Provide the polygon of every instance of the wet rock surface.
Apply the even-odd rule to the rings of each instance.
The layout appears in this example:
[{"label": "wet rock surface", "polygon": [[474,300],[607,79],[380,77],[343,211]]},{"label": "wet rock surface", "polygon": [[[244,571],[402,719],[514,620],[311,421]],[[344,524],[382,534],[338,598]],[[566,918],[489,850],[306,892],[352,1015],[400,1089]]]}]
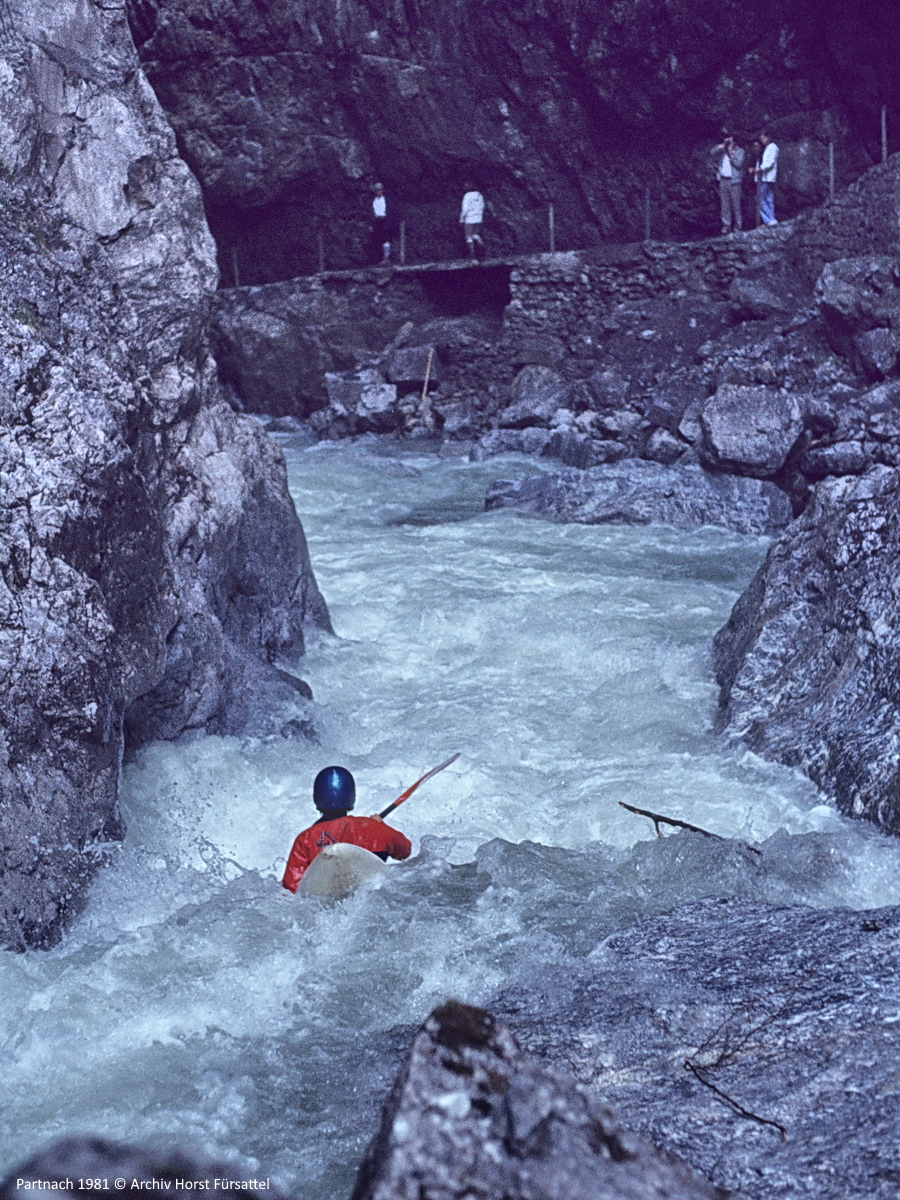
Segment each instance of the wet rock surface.
[{"label": "wet rock surface", "polygon": [[[0,1183],[0,1200],[11,1200],[22,1195],[29,1185],[36,1190],[75,1191],[77,1180],[102,1180],[106,1182],[89,1190],[108,1190],[135,1196],[149,1192],[240,1191],[256,1190],[257,1178],[238,1165],[175,1150],[150,1149],[89,1137],[74,1137],[56,1142],[14,1169],[8,1178]],[[264,1189],[277,1200],[284,1200],[284,1193],[270,1186]],[[122,1188],[116,1181],[125,1181]]]},{"label": "wet rock surface", "polygon": [[882,465],[861,476],[832,479],[818,485],[809,508],[772,547],[765,562],[714,642],[714,656],[721,692],[718,726],[774,758],[802,768],[849,814],[870,819],[889,831],[900,833],[897,748],[900,737],[895,681],[898,677],[896,569],[900,547],[898,520],[900,472]]},{"label": "wet rock surface", "polygon": [[400,1196],[415,1196],[422,1200],[502,1195],[510,1200],[549,1200],[564,1196],[573,1200],[646,1200],[656,1198],[725,1200],[727,1193],[708,1184],[672,1155],[659,1152],[649,1142],[622,1130],[611,1110],[600,1104],[588,1090],[534,1061],[520,1051],[508,1030],[484,1010],[451,1002],[434,1011],[416,1038],[385,1108],[381,1126],[361,1166],[352,1200],[385,1200]]},{"label": "wet rock surface", "polygon": [[513,508],[559,521],[570,521],[582,524],[639,524],[660,523],[691,530],[704,525],[718,525],[744,533],[769,534],[784,528],[790,520],[790,505],[784,493],[770,483],[713,474],[696,465],[669,466],[632,459],[621,463],[529,477],[516,481],[499,481],[491,486],[486,497],[486,509]]},{"label": "wet rock surface", "polygon": [[715,1183],[751,1200],[865,1200],[893,1200],[900,1177],[900,1107],[897,1082],[900,916],[897,908],[864,913],[761,905],[743,900],[710,899],[690,904],[616,934],[600,944],[586,965],[547,964],[509,988],[489,1007],[510,1026],[524,1050],[573,1074],[615,1109],[623,1125],[675,1153]]},{"label": "wet rock surface", "polygon": [[[0,311],[0,615],[0,644],[5,702],[0,713],[1,846],[4,870],[0,887],[0,943],[18,947],[51,944],[79,902],[111,839],[121,836],[117,795],[126,721],[132,741],[205,729],[233,729],[258,716],[254,699],[291,702],[295,694],[269,664],[300,656],[305,628],[328,622],[287,490],[283,461],[255,423],[237,416],[221,395],[205,333],[206,298],[216,283],[215,259],[199,192],[176,151],[174,138],[136,62],[122,11],[35,0],[4,16],[0,30],[3,193],[0,245],[7,297]],[[27,42],[34,52],[27,61],[18,51]]]}]

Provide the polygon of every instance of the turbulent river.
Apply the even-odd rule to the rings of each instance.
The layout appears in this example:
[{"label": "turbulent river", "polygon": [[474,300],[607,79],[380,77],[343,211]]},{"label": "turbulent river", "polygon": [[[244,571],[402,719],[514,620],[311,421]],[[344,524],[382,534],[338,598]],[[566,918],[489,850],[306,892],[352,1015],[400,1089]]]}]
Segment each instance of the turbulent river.
[{"label": "turbulent river", "polygon": [[[508,978],[590,954],[603,936],[642,917],[705,894],[742,894],[778,902],[864,907],[900,902],[900,843],[838,816],[804,779],[709,734],[716,699],[707,646],[766,550],[763,541],[716,530],[563,526],[481,508],[486,483],[535,469],[516,455],[483,463],[371,444],[302,446],[285,439],[292,489],[337,634],[313,643],[301,668],[317,697],[319,744],[278,737],[256,740],[214,738],[148,747],[126,766],[123,805],[129,831],[63,946],[51,952],[0,955],[0,1035],[4,1050],[0,1173],[58,1136],[81,1132],[224,1154],[306,1198],[344,1199],[410,1029],[447,996],[482,1003]],[[311,781],[321,766],[342,762],[356,773],[360,814],[379,810],[419,775],[457,750],[462,756],[398,811],[396,822],[414,841],[414,857],[340,903],[297,899],[278,886],[295,832],[312,822]],[[683,833],[657,841],[651,823],[621,809],[620,800],[764,846],[759,860],[735,844]]]}]

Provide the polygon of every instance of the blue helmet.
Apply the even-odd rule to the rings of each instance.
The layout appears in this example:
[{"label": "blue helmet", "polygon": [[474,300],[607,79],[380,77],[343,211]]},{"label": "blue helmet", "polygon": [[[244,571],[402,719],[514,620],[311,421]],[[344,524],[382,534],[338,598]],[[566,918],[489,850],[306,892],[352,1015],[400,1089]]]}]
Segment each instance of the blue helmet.
[{"label": "blue helmet", "polygon": [[321,811],[346,810],[354,809],[356,795],[354,778],[348,769],[338,766],[329,766],[320,771],[314,780],[313,793],[314,804]]}]

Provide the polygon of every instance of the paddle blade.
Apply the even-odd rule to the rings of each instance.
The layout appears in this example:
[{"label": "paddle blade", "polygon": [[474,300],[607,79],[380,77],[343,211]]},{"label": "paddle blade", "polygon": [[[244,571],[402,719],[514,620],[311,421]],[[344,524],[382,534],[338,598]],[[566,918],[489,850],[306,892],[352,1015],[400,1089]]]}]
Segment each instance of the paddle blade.
[{"label": "paddle blade", "polygon": [[393,802],[378,815],[383,819],[386,817],[397,807],[410,797],[420,785],[455,762],[460,756],[460,751],[439,765],[428,771],[408,788]]}]

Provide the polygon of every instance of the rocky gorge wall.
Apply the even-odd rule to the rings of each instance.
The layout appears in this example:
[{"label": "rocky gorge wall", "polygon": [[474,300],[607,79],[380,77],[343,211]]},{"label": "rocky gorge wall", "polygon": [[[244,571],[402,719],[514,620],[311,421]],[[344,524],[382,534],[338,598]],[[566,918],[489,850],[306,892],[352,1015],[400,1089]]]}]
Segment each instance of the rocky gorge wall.
[{"label": "rocky gorge wall", "polygon": [[263,703],[303,701],[274,660],[290,665],[302,652],[304,628],[327,625],[327,613],[312,576],[302,532],[288,496],[283,461],[256,425],[235,414],[222,397],[206,336],[206,304],[217,281],[215,255],[197,186],[176,151],[173,135],[137,64],[123,12],[82,0],[22,0],[0,7],[0,245],[5,283],[0,315],[0,656],[5,702],[0,711],[0,852],[0,943],[15,947],[51,944],[79,902],[109,840],[122,835],[116,796],[126,728],[132,742],[194,730],[241,728],[254,718],[247,685],[254,684]]},{"label": "rocky gorge wall", "polygon": [[[900,92],[894,46],[900,18],[889,0],[870,3],[861,22],[824,0],[629,1],[532,0],[512,6],[471,0],[324,0],[258,5],[245,0],[129,0],[128,13],[144,67],[176,131],[184,157],[201,181],[226,280],[258,285],[317,270],[322,243],[328,268],[343,268],[371,261],[367,219],[372,181],[382,180],[407,225],[409,251],[417,262],[460,255],[458,208],[464,180],[474,176],[489,200],[486,232],[494,252],[522,254],[548,249],[548,204],[554,204],[557,249],[581,248],[643,236],[645,189],[650,188],[653,236],[673,239],[711,233],[719,224],[707,153],[728,123],[746,143],[767,122],[782,148],[780,205],[787,216],[827,195],[829,141],[836,147],[838,187],[880,159],[880,110]],[[890,109],[890,149],[897,150],[896,111]]]}]

